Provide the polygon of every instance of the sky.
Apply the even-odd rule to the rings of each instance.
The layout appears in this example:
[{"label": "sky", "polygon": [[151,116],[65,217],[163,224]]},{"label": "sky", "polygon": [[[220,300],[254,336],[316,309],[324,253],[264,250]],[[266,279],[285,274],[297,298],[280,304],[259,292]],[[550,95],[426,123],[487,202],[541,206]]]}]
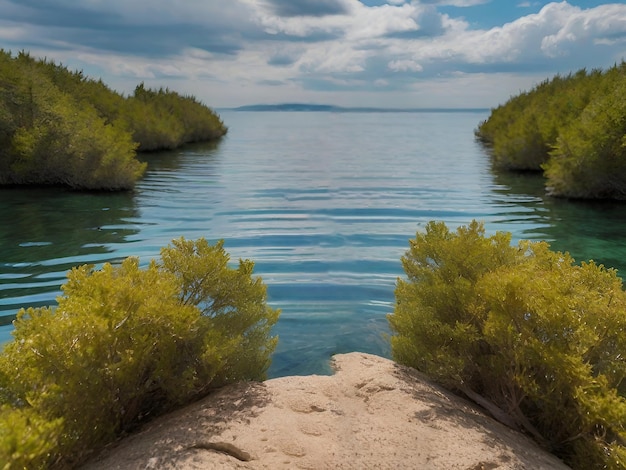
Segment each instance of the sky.
[{"label": "sky", "polygon": [[570,0],[558,2],[509,0],[0,0],[0,48],[16,53],[23,50],[38,58],[45,58],[101,79],[113,89],[128,95],[141,81],[151,87],[163,87],[194,96],[215,109],[251,104],[313,103],[355,107],[430,108],[490,108],[556,74],[565,74],[582,69],[607,68],[626,59],[626,2],[604,2],[592,0]]}]

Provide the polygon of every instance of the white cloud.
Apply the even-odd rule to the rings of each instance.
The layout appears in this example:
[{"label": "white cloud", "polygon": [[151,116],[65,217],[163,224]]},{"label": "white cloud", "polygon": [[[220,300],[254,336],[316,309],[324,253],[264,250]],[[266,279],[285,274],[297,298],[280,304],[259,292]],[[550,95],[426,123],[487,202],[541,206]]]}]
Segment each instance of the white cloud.
[{"label": "white cloud", "polygon": [[298,69],[306,74],[353,73],[364,71],[364,63],[368,55],[367,51],[361,50],[355,50],[347,43],[336,41],[330,41],[310,46],[303,55],[296,63]]},{"label": "white cloud", "polygon": [[0,41],[17,41],[26,37],[25,32],[25,28],[13,26],[8,26],[0,28]]},{"label": "white cloud", "polygon": [[614,45],[620,43],[626,43],[626,5],[613,4],[600,6],[588,12],[577,9],[562,18],[562,25],[559,30],[543,38],[541,48],[544,53],[551,57],[581,52],[581,47],[587,49],[596,45]]},{"label": "white cloud", "polygon": [[390,34],[404,32],[415,31],[420,28],[416,20],[421,10],[418,6],[408,4],[404,4],[399,6],[385,5],[373,8],[361,7],[357,8],[354,16],[346,28],[346,37],[353,40],[378,38]]},{"label": "white cloud", "polygon": [[416,62],[411,60],[395,60],[388,63],[389,69],[397,72],[402,71],[408,71],[419,72],[423,70],[422,66]]},{"label": "white cloud", "polygon": [[434,4],[440,6],[448,6],[465,7],[469,7],[489,3],[493,0],[422,0],[421,3],[426,4]]},{"label": "white cloud", "polygon": [[[259,0],[230,0],[226,2],[195,0],[176,2],[169,0],[84,0],[79,6],[71,0],[31,0],[26,4],[0,0],[0,47],[13,50],[30,49],[33,54],[45,56],[92,73],[124,91],[131,91],[136,83],[143,80],[150,85],[179,88],[217,106],[239,105],[284,96],[286,100],[329,101],[358,99],[358,103],[372,103],[385,98],[402,106],[417,106],[427,98],[457,105],[489,106],[502,96],[518,92],[521,83],[530,84],[553,74],[588,67],[608,66],[626,56],[626,5],[617,2],[583,10],[564,2],[546,4],[540,11],[490,29],[477,29],[462,18],[440,13],[438,6],[467,6],[489,3],[483,0],[389,0],[384,4],[370,8],[358,0],[340,0],[340,13],[323,16],[282,16]],[[520,2],[517,6],[534,6],[536,2]],[[76,9],[75,16],[68,15],[64,9]],[[313,9],[313,1],[302,5]]]},{"label": "white cloud", "polygon": [[578,60],[583,68],[585,61],[593,60],[593,54],[601,53],[600,41],[615,38],[626,39],[626,5],[607,5],[587,10],[572,6],[565,2],[548,4],[539,13],[525,16],[505,25],[487,30],[470,30],[465,23],[447,24],[448,34],[425,42],[415,42],[395,47],[410,53],[412,57],[426,67],[426,62],[446,61],[469,65],[492,64],[512,64],[517,63],[527,65],[583,52],[588,49],[589,56],[579,55]]},{"label": "white cloud", "polygon": [[377,38],[392,33],[418,30],[419,26],[415,20],[424,8],[417,5],[404,3],[390,4],[373,7],[366,7],[357,0],[351,0],[350,7],[351,15],[337,15],[322,17],[307,16],[289,17],[283,17],[270,14],[262,10],[257,10],[257,20],[268,34],[278,34],[283,33],[289,36],[302,37],[312,36],[318,34],[326,34],[332,36],[345,37],[352,40]]}]

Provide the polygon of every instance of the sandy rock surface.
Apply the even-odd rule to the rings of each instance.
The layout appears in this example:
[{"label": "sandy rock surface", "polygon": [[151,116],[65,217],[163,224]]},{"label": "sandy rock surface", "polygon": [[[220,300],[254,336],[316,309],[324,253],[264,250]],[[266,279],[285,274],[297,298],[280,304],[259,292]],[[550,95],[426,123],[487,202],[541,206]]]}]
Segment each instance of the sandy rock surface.
[{"label": "sandy rock surface", "polygon": [[236,384],[225,388],[199,402],[152,422],[140,432],[111,447],[84,468],[89,470],[138,469],[442,469],[482,470],[503,469],[567,469],[563,463],[540,449],[528,438],[503,426],[484,414],[471,404],[428,382],[417,372],[376,356],[360,353],[333,356],[333,366],[336,372],[333,376],[299,376],[274,379],[261,383]]}]

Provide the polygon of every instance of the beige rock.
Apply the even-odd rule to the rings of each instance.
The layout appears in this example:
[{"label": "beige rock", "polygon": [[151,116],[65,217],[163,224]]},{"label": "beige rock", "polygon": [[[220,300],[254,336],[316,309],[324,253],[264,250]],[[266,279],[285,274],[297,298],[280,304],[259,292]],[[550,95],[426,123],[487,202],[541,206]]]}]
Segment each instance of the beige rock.
[{"label": "beige rock", "polygon": [[481,470],[502,469],[531,470],[568,468],[556,458],[542,450],[528,438],[496,422],[470,403],[430,383],[418,372],[376,356],[360,353],[333,356],[333,366],[336,372],[333,376],[297,376],[274,379],[261,383],[246,383],[229,386],[198,402],[152,422],[140,432],[125,439],[108,449],[84,468],[89,470],[110,469],[312,469],[444,469]]}]

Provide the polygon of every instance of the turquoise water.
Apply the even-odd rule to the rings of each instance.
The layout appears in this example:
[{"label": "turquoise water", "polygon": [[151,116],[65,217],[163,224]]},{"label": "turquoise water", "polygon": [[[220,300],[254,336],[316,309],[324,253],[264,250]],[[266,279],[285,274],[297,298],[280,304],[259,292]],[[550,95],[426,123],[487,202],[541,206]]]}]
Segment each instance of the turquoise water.
[{"label": "turquoise water", "polygon": [[[500,175],[492,172],[487,155],[472,137],[475,126],[488,116],[486,112],[438,113],[264,113],[224,111],[221,115],[231,130],[220,144],[195,145],[176,152],[148,155],[150,168],[135,192],[120,194],[94,193],[83,194],[51,189],[0,189],[0,314],[7,324],[20,306],[52,305],[68,269],[77,264],[99,264],[135,255],[145,264],[175,237],[206,238],[211,241],[223,238],[233,260],[248,257],[256,262],[255,272],[267,282],[270,305],[283,310],[276,332],[280,339],[270,372],[271,376],[328,372],[327,359],[334,353],[361,351],[389,356],[386,315],[393,310],[395,281],[402,274],[400,259],[412,237],[431,220],[442,220],[454,227],[478,219],[484,221],[488,232],[512,231],[514,238],[546,239],[557,249],[570,252],[578,260],[591,259],[621,269],[626,253],[626,212],[623,205],[573,202],[544,197],[541,178],[525,175]],[[0,341],[10,338],[11,325],[0,326]]]}]

